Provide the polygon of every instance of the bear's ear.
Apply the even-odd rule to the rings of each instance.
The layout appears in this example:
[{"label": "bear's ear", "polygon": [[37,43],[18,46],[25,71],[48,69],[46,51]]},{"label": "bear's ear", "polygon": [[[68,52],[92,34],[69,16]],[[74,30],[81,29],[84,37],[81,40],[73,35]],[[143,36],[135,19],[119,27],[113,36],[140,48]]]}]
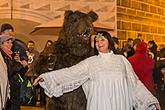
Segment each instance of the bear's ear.
[{"label": "bear's ear", "polygon": [[73,11],[71,10],[66,10],[64,14],[64,19],[68,19],[71,14],[73,14]]},{"label": "bear's ear", "polygon": [[93,23],[94,22],[98,19],[98,15],[93,11],[91,11],[87,14],[92,18]]}]

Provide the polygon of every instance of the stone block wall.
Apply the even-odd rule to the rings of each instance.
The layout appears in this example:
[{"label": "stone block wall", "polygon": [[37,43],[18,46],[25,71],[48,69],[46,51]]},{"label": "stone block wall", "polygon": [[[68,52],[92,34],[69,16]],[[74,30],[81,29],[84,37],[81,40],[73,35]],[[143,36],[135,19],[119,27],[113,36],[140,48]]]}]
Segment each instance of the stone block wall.
[{"label": "stone block wall", "polygon": [[158,45],[163,44],[165,44],[165,0],[117,0],[117,34],[122,43],[124,41],[125,41],[129,38],[136,38],[138,33],[141,33],[143,36],[144,41],[148,42],[150,40],[155,40]]}]

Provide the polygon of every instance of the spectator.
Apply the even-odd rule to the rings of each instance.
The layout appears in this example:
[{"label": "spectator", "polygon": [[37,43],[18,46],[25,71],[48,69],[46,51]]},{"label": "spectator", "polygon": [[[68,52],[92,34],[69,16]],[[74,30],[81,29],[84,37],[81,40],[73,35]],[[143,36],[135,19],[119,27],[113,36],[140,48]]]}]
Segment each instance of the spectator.
[{"label": "spectator", "polygon": [[136,44],[135,47],[135,55],[134,55],[128,59],[132,66],[135,72],[139,78],[142,82],[152,94],[156,95],[156,92],[154,87],[153,76],[154,61],[147,55],[148,48],[147,50],[147,44],[143,42],[140,42]]},{"label": "spectator", "polygon": [[138,110],[146,110],[150,105],[155,104],[157,109],[160,110],[160,106],[157,100],[144,86],[138,79],[131,66],[127,59],[121,55],[115,55],[112,50],[114,49],[114,45],[111,37],[109,33],[104,31],[101,31],[96,34],[94,41],[96,52],[99,54],[86,59],[78,64],[71,67],[49,72],[41,75],[33,81],[36,86],[40,81],[40,85],[44,88],[47,95],[51,97],[53,96],[58,97],[67,92],[70,92],[76,89],[82,85],[84,91],[86,95],[87,101],[87,110],[133,110],[133,106]]},{"label": "spectator", "polygon": [[27,45],[28,49],[27,49],[26,53],[28,57],[29,69],[27,75],[27,76],[31,76],[35,75],[33,74],[31,68],[32,70],[32,65],[34,60],[36,60],[39,54],[40,53],[36,50],[35,49],[35,43],[32,41],[28,41]]},{"label": "spectator", "polygon": [[22,76],[23,76],[25,72],[26,72],[28,68],[27,69],[27,64],[26,60],[22,60],[21,62],[19,55],[20,54],[16,54],[15,57],[13,53],[11,50],[12,46],[13,46],[12,41],[13,41],[13,37],[12,37],[8,35],[2,35],[0,41],[1,48],[0,50],[2,54],[4,60],[7,66],[8,77],[9,81],[10,89],[10,97],[11,97],[9,101],[8,102],[6,108],[7,106],[6,110],[20,110],[20,98],[19,100],[20,92],[20,86],[18,73],[19,74]]},{"label": "spectator", "polygon": [[156,41],[150,40],[152,41],[148,41],[148,46],[149,52],[149,56],[156,61],[157,61],[157,47],[158,47],[155,42]]},{"label": "spectator", "polygon": [[143,34],[139,33],[138,32],[137,39],[140,39],[140,41],[144,41],[143,38]]},{"label": "spectator", "polygon": [[157,47],[158,47],[155,42],[154,40],[150,40],[149,42],[148,40],[148,47],[149,53],[148,51],[149,58],[150,56],[153,60],[154,58],[155,64],[153,71],[154,81],[156,88],[159,88],[159,86],[161,82],[161,77],[158,71],[158,68],[156,67],[157,59]]},{"label": "spectator", "polygon": [[138,42],[142,42],[143,40],[143,35],[140,33],[138,33],[137,38],[133,39],[133,49],[134,47]]},{"label": "spectator", "polygon": [[50,46],[53,42],[52,40],[48,40],[45,45],[44,49],[45,49]]},{"label": "spectator", "polygon": [[[39,56],[39,52],[35,49],[35,42],[33,41],[28,41],[27,44],[28,49],[27,49],[26,53],[28,57],[28,66],[29,68],[27,73],[26,74],[28,78],[31,82],[32,84],[34,80],[34,78],[37,76],[33,73],[32,69],[32,66],[34,62],[37,58]],[[39,100],[37,98],[39,97],[37,97],[39,90],[40,89],[35,88],[34,91],[35,93],[33,98],[30,104],[31,105],[35,105],[37,100]]]},{"label": "spectator", "polygon": [[8,35],[13,36],[14,34],[14,29],[12,25],[7,23],[5,23],[1,25],[1,34],[4,35]]},{"label": "spectator", "polygon": [[127,58],[132,57],[130,56],[134,55],[133,41],[133,39],[132,38],[128,38],[128,39],[125,46],[123,48],[124,56]]}]

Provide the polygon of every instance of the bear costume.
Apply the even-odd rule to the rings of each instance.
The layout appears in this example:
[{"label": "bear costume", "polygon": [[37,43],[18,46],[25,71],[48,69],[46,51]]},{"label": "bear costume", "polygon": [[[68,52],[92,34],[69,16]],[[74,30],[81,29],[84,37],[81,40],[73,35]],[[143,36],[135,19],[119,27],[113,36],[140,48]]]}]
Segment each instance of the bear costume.
[{"label": "bear costume", "polygon": [[[63,68],[72,66],[76,64],[90,56],[94,55],[94,50],[91,46],[91,35],[94,31],[92,23],[97,20],[98,16],[95,12],[91,11],[88,13],[83,13],[79,11],[74,12],[70,10],[69,10],[65,12],[64,17],[64,21],[62,29],[60,32],[58,40],[56,41],[42,52],[40,54],[36,61],[34,63],[33,68],[33,72],[39,75],[45,72],[46,72]],[[58,97],[52,97],[48,102],[47,106],[47,110],[86,110],[86,98],[81,86],[79,88],[71,92],[63,94],[62,96]]]}]

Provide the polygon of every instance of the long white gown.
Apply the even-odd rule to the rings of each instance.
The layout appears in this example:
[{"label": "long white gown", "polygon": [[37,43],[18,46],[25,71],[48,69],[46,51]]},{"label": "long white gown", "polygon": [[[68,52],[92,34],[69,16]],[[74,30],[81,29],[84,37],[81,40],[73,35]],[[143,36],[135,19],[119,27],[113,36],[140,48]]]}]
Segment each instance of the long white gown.
[{"label": "long white gown", "polygon": [[100,52],[98,56],[93,56],[83,61],[76,65],[69,68],[62,69],[42,74],[44,81],[39,84],[45,89],[45,93],[50,97],[54,96],[58,97],[65,93],[72,91],[82,85],[84,91],[87,99],[87,110],[132,110],[134,105],[136,110],[146,110],[148,106],[154,103],[158,103],[157,99],[149,92],[139,80],[135,74],[129,62],[122,56],[113,54],[113,52],[112,52],[105,54],[101,53]]}]

